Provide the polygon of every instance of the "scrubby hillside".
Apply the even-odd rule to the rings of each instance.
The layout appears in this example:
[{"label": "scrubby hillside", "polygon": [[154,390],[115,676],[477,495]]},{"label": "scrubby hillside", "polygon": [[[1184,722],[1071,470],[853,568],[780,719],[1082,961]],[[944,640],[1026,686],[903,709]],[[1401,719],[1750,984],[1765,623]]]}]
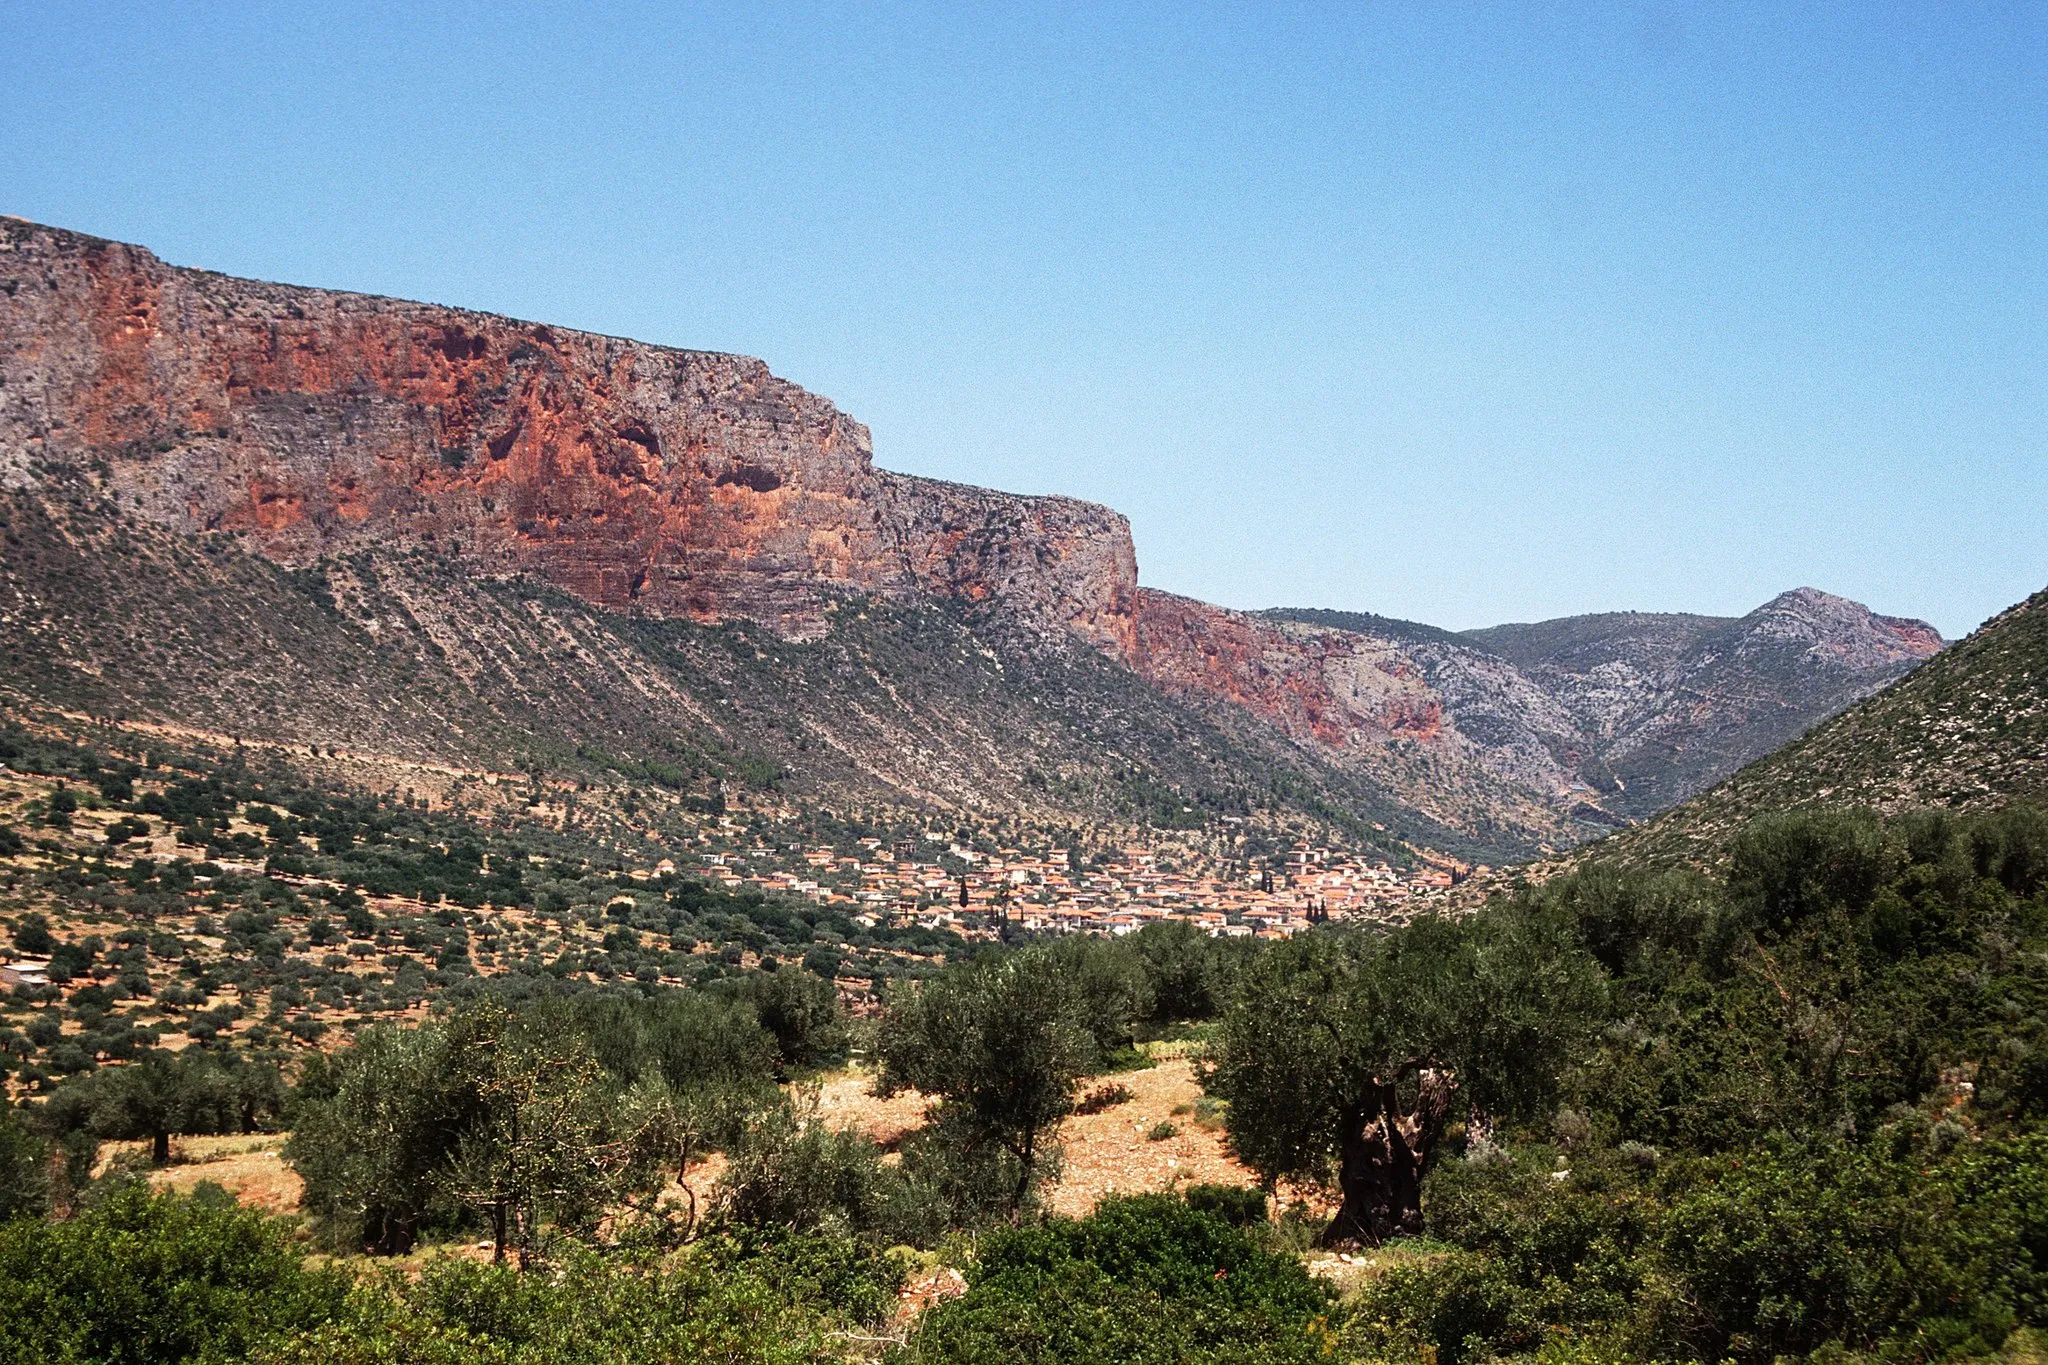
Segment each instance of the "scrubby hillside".
[{"label": "scrubby hillside", "polygon": [[867,806],[1125,829],[1296,823],[1404,859],[1411,844],[1496,862],[1524,847],[1525,831],[1475,814],[1455,828],[1414,811],[1362,773],[1342,770],[1235,712],[1207,712],[1168,697],[1082,641],[1033,633],[1005,613],[944,601],[841,597],[822,607],[823,633],[797,641],[741,619],[716,625],[605,610],[530,577],[485,577],[441,555],[364,550],[293,570],[251,553],[232,536],[186,537],[118,515],[93,493],[0,495],[8,554],[0,560],[0,634],[9,644],[0,692],[16,703],[427,762],[598,778],[616,772],[657,779],[710,800],[724,787],[754,787],[841,809]]},{"label": "scrubby hillside", "polygon": [[2048,591],[2014,606],[1895,685],[1865,700],[1702,795],[1642,827],[1597,845],[1588,856],[1643,861],[1712,860],[1742,822],[1758,813],[1816,807],[1865,806],[1885,811],[1931,806],[1973,810],[2048,792]]}]

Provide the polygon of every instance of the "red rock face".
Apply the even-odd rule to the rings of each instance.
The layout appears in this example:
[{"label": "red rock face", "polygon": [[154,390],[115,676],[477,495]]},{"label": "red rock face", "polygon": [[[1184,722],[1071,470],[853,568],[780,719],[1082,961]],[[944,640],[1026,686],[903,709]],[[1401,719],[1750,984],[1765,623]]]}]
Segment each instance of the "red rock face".
[{"label": "red rock face", "polygon": [[1411,661],[1382,643],[1354,633],[1280,624],[1160,591],[1139,589],[1137,627],[1139,672],[1170,692],[1224,698],[1274,723],[1295,740],[1343,751],[1396,738],[1433,741],[1443,727],[1442,699],[1418,674]]},{"label": "red rock face", "polygon": [[430,305],[245,281],[166,266],[145,250],[7,219],[0,223],[0,481],[21,485],[49,462],[96,470],[126,508],[179,529],[247,532],[265,553],[290,563],[364,547],[451,551],[484,572],[530,571],[605,607],[710,620],[742,616],[794,636],[819,632],[832,592],[927,592],[1004,606],[1128,659],[1135,645],[1135,561],[1127,521],[1108,509],[1068,499],[1018,497],[877,471],[865,427],[748,357],[681,351]]}]

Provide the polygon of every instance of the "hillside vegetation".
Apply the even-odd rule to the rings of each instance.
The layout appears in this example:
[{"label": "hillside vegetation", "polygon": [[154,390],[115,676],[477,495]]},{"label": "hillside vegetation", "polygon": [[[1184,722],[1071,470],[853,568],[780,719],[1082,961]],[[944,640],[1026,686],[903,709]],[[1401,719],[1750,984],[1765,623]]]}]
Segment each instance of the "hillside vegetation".
[{"label": "hillside vegetation", "polygon": [[[378,1022],[265,1092],[224,1038],[76,1076],[0,1122],[12,1223],[0,1235],[8,1323],[62,1322],[60,1359],[98,1359],[123,1333],[152,1344],[134,1359],[641,1360],[712,1342],[732,1360],[1095,1361],[1953,1359],[2028,1350],[2048,1312],[2048,812],[2018,804],[1990,814],[1813,812],[1752,820],[1717,875],[1590,868],[1457,920],[1426,920],[1386,933],[1331,929],[1260,947],[1156,925],[1131,938],[992,947],[890,997],[881,1016],[852,1034],[827,995],[787,994],[803,968],[668,990],[649,982],[506,978],[413,1020]],[[1120,1100],[1086,1077],[1140,1064],[1133,1040],[1191,1026],[1207,1043],[1207,1086],[1237,1153],[1288,1200],[1276,1219],[1262,1192],[1212,1188],[1104,1202],[1082,1220],[1048,1218],[1043,1201],[1069,1115]],[[279,1223],[88,1173],[103,1138],[286,1124],[309,1222]],[[879,1092],[915,1091],[929,1108],[892,1156],[775,1085],[839,1054],[859,1035],[875,1050]],[[418,1280],[374,1274],[377,1260],[478,1238],[499,1269],[430,1256]],[[715,1150],[725,1162],[705,1199],[680,1182]],[[139,1327],[143,1299],[168,1292],[181,1316]],[[954,1266],[965,1292],[897,1289]],[[293,1242],[370,1258],[301,1266]]]},{"label": "hillside vegetation", "polygon": [[9,641],[0,694],[15,704],[407,761],[605,781],[648,774],[704,800],[724,790],[765,792],[826,809],[873,808],[1055,826],[1100,824],[1131,837],[1146,829],[1308,826],[1348,846],[1404,859],[1417,846],[1486,861],[1513,856],[1521,837],[1509,826],[1450,829],[1395,800],[1368,776],[1340,769],[1258,728],[1249,717],[1177,703],[1089,647],[1031,634],[1000,614],[949,603],[838,599],[822,639],[794,641],[742,620],[716,626],[604,610],[530,577],[493,578],[434,555],[361,553],[297,571],[277,566],[229,536],[187,537],[120,516],[90,491],[71,498],[0,495],[0,632]]},{"label": "hillside vegetation", "polygon": [[1761,812],[1858,805],[1886,811],[1936,806],[1958,810],[1980,809],[2048,793],[2048,592],[2042,592],[2006,611],[1905,678],[1748,767],[1709,791],[1641,828],[1620,834],[1588,850],[1587,857],[1657,864],[1713,860],[1744,821]]}]

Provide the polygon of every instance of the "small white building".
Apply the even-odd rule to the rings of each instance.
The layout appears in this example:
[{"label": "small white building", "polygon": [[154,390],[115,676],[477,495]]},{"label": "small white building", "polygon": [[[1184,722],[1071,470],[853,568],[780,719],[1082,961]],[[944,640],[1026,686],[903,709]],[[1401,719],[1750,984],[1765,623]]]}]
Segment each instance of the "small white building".
[{"label": "small white building", "polygon": [[8,987],[31,986],[44,986],[50,984],[48,974],[49,960],[23,959],[0,965],[0,986]]}]

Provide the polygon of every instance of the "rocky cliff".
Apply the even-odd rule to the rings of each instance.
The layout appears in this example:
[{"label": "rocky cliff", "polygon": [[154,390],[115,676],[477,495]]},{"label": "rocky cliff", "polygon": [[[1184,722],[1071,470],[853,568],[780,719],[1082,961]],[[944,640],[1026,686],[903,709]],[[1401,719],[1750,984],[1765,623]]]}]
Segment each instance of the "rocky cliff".
[{"label": "rocky cliff", "polygon": [[749,752],[798,783],[995,812],[1021,807],[1196,821],[1259,810],[1490,858],[1564,845],[1672,804],[1888,681],[1941,647],[1932,629],[1802,589],[1739,619],[1620,614],[1456,634],[1416,624],[1330,611],[1238,612],[1139,587],[1129,524],[1112,510],[1061,497],[1022,497],[876,469],[867,428],[752,358],[661,347],[434,305],[248,281],[167,265],[142,248],[0,218],[0,490],[9,493],[8,555],[0,560],[1,690],[34,701],[332,743],[370,735],[389,749],[550,763],[583,749],[635,746],[706,773],[740,771]]},{"label": "rocky cliff", "polygon": [[1877,615],[1861,605],[1810,589],[1797,589],[1740,618],[1617,613],[1494,628],[1462,635],[1379,617],[1319,610],[1240,613],[1145,589],[1138,596],[1138,669],[1155,684],[1184,698],[1221,700],[1264,717],[1294,740],[1339,762],[1371,771],[1418,807],[1457,823],[1487,809],[1562,839],[1663,810],[1898,677],[1943,648],[1940,635],[1924,623]]},{"label": "rocky cliff", "polygon": [[708,621],[741,616],[797,638],[818,634],[832,593],[933,594],[990,603],[1128,658],[1134,636],[1135,560],[1127,521],[1107,509],[1069,499],[1019,497],[877,471],[866,427],[749,358],[666,348],[426,304],[259,283],[167,266],[146,250],[15,220],[0,220],[0,481],[20,488],[52,464],[85,471],[128,512],[177,530],[243,532],[264,555],[296,564],[359,547],[434,547],[488,572],[531,572],[603,607]]}]

